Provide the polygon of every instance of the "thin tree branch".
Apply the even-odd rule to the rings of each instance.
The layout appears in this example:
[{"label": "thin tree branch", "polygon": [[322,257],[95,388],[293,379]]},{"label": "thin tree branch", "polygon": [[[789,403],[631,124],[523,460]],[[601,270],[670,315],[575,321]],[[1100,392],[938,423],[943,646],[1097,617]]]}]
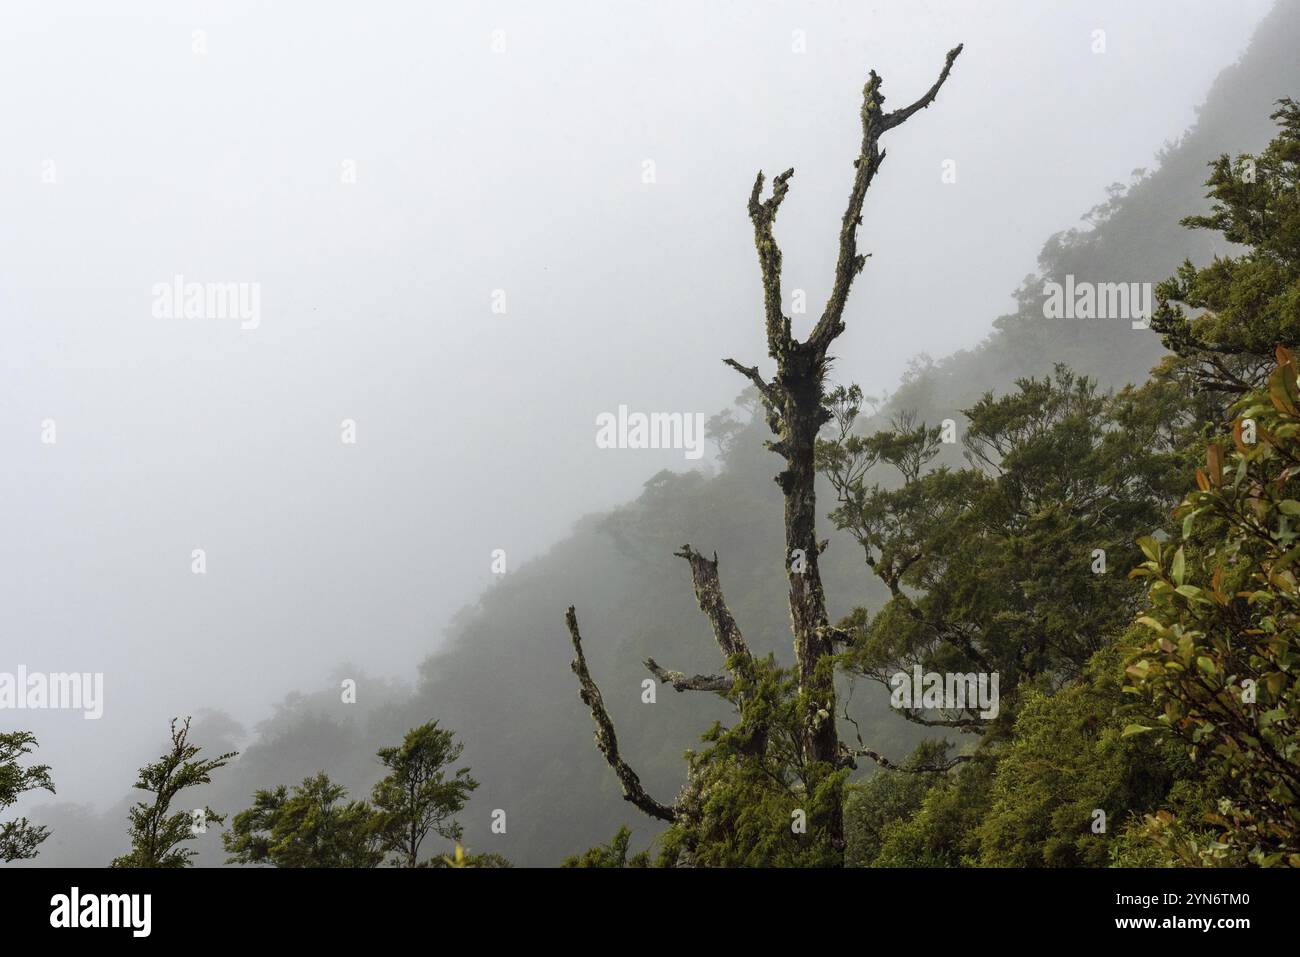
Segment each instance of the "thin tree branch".
[{"label": "thin tree branch", "polygon": [[674,820],[675,808],[660,803],[645,791],[636,773],[621,756],[613,723],[604,704],[600,691],[589,673],[582,648],[581,639],[574,607],[570,606],[566,613],[566,622],[576,656],[570,667],[580,681],[581,699],[590,709],[597,728],[595,736],[599,749],[621,782],[625,799],[652,817],[666,821]]},{"label": "thin tree branch", "polygon": [[927,93],[911,105],[903,109],[892,112],[883,118],[883,130],[889,130],[900,125],[921,109],[927,108],[935,100],[940,89],[947,79],[955,61],[964,48],[962,43],[947,53],[945,63],[937,80]]},{"label": "thin tree branch", "polygon": [[866,748],[851,749],[841,744],[841,751],[848,766],[856,768],[855,757],[868,757],[884,769],[909,773],[924,773],[945,772],[960,764],[970,761],[973,755],[958,755],[939,763],[929,763],[912,766],[895,763],[872,749]]},{"label": "thin tree branch", "polygon": [[690,690],[724,693],[730,690],[734,680],[724,675],[697,675],[688,678],[682,672],[665,670],[652,658],[647,658],[644,663],[661,683],[670,684],[679,692]]},{"label": "thin tree branch", "polygon": [[906,720],[925,727],[943,727],[974,734],[984,734],[986,723],[983,719],[970,718],[934,719],[921,717],[922,709],[897,709],[899,714]]},{"label": "thin tree branch", "polygon": [[772,232],[777,212],[788,191],[788,184],[795,171],[791,168],[776,176],[773,181],[772,196],[764,201],[760,199],[765,178],[762,171],[758,172],[747,207],[754,227],[764,293],[764,304],[769,354],[777,360],[794,346],[790,321],[782,312],[781,275],[782,255]]},{"label": "thin tree branch", "polygon": [[690,564],[697,603],[712,625],[715,637],[725,659],[729,661],[738,660],[741,669],[748,670],[753,657],[727,605],[720,586],[717,555],[710,561],[686,543],[675,555],[687,560]]},{"label": "thin tree branch", "polygon": [[896,770],[910,773],[941,772],[949,770],[956,765],[971,760],[971,755],[962,755],[937,763],[925,763],[914,765],[901,765],[891,761],[873,749],[864,746],[859,723],[849,713],[849,705],[853,692],[853,685],[850,684],[848,697],[843,704],[842,718],[853,725],[859,747],[855,750],[840,742],[839,747],[839,763],[841,767],[857,768],[856,757],[868,757],[887,770]]},{"label": "thin tree branch", "polygon": [[733,359],[729,358],[722,361],[749,379],[756,387],[765,400],[771,400],[773,396],[772,385],[763,378],[757,367],[747,367]]},{"label": "thin tree branch", "polygon": [[864,267],[866,258],[857,251],[857,229],[861,224],[862,207],[868,189],[886,154],[877,144],[882,133],[900,125],[916,112],[930,104],[947,78],[955,60],[962,50],[961,44],[948,52],[940,77],[928,92],[911,106],[885,115],[881,109],[885,98],[881,90],[881,78],[872,70],[863,92],[863,105],[860,112],[863,130],[860,153],[854,164],[857,171],[847,207],[842,220],[833,288],[824,311],[807,342],[816,357],[824,357],[831,343],[844,329],[842,318],[852,282]]}]

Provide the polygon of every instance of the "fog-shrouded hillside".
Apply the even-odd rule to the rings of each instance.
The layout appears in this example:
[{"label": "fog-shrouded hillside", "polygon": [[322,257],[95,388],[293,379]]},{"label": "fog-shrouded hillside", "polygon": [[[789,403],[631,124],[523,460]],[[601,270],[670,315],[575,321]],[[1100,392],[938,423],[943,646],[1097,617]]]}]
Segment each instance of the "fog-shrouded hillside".
[{"label": "fog-shrouded hillside", "polygon": [[1018,311],[996,319],[992,333],[980,346],[928,364],[895,397],[896,404],[939,419],[969,405],[986,389],[1002,390],[1019,376],[1044,374],[1056,362],[1064,362],[1096,378],[1106,388],[1142,381],[1163,352],[1157,336],[1149,330],[1134,330],[1129,322],[1108,320],[1043,321],[1043,283],[1073,275],[1077,282],[1111,283],[1158,282],[1168,277],[1185,257],[1200,263],[1228,250],[1213,232],[1188,230],[1179,224],[1180,217],[1205,212],[1208,163],[1223,153],[1252,152],[1264,146],[1274,131],[1269,116],[1279,98],[1295,94],[1297,69],[1295,53],[1300,14],[1294,4],[1281,3],[1262,22],[1241,60],[1223,70],[1199,109],[1197,123],[1174,143],[1163,144],[1148,167],[1135,170],[1131,182],[1112,184],[1078,228],[1053,236],[1044,245],[1037,268],[1017,293]]},{"label": "fog-shrouded hillside", "polygon": [[[718,651],[693,596],[689,567],[672,553],[685,543],[718,558],[726,596],[754,651],[790,659],[790,637],[776,458],[762,447],[767,428],[743,401],[734,413],[739,428],[714,436],[720,447],[716,470],[658,473],[634,502],[583,520],[545,555],[511,571],[456,617],[445,646],[426,660],[410,685],[367,677],[355,666],[340,664],[337,678],[358,681],[358,705],[340,709],[338,685],[288,698],[257,728],[243,728],[215,711],[196,715],[192,737],[207,753],[237,748],[242,755],[198,796],[220,811],[241,811],[257,788],[296,783],[322,768],[361,797],[381,775],[375,749],[399,742],[405,730],[434,718],[456,731],[479,786],[461,818],[469,851],[499,853],[520,865],[551,865],[632,825],[634,847],[648,845],[658,828],[622,799],[618,782],[593,744],[593,723],[569,667],[572,651],[563,620],[567,605],[577,606],[591,671],[601,686],[624,752],[652,795],[669,800],[684,783],[683,752],[698,745],[700,732],[730,713],[724,702],[659,686],[655,703],[643,703],[644,658],[689,674],[719,670]],[[1092,282],[1159,282],[1186,257],[1202,263],[1217,252],[1212,236],[1180,227],[1179,216],[1204,211],[1206,164],[1221,153],[1258,150],[1270,138],[1272,102],[1300,92],[1300,4],[1282,3],[1266,18],[1239,62],[1223,71],[1200,109],[1197,124],[1174,144],[1152,143],[1151,167],[1110,193],[1098,183],[1098,206],[1078,230],[1050,237],[1012,315],[986,318],[989,335],[978,347],[945,357],[919,360],[879,416],[912,409],[929,421],[955,417],[987,390],[1004,391],[1019,376],[1042,374],[1061,361],[1113,388],[1141,379],[1162,354],[1156,334],[1121,321],[1047,320],[1042,315],[1042,284],[1069,276]],[[53,829],[40,864],[101,863],[124,850],[127,796],[104,812],[55,802],[39,806],[30,816]],[[883,601],[883,590],[862,566],[860,550],[822,524],[831,541],[821,566],[833,616]],[[855,687],[849,706],[868,745],[902,759],[927,733],[892,714],[878,686]],[[215,834],[199,840],[200,864],[217,865],[224,857]],[[749,356],[761,346],[761,329],[756,316],[752,341],[736,344],[736,354]],[[505,834],[490,830],[496,810],[505,811]],[[718,377],[735,375],[718,363]]]}]

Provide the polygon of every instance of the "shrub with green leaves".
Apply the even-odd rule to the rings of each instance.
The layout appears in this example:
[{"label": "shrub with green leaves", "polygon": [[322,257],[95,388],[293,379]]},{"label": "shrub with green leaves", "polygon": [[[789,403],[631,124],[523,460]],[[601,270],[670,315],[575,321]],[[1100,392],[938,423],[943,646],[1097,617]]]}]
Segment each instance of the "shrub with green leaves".
[{"label": "shrub with green leaves", "polygon": [[235,816],[231,830],[222,836],[225,848],[231,855],[227,863],[268,864],[282,868],[366,868],[379,866],[384,856],[380,832],[380,815],[365,801],[348,801],[346,789],[330,780],[326,772],[320,772],[290,790],[284,786],[256,792],[253,806]]},{"label": "shrub with green leaves", "polygon": [[[31,753],[37,744],[36,738],[29,732],[0,733],[0,811],[14,804],[24,792],[40,788],[55,793],[47,764],[24,768],[20,766],[19,760]],[[0,824],[0,861],[7,862],[35,858],[39,845],[50,835],[47,827],[30,824],[26,817]]]},{"label": "shrub with green leaves", "polygon": [[[1086,677],[1051,694],[1035,690],[1028,694],[1017,717],[1014,734],[1001,753],[991,791],[992,805],[979,826],[980,863],[987,866],[1106,866],[1112,854],[1113,838],[1131,814],[1158,809],[1165,801],[1177,773],[1186,770],[1187,759],[1178,754],[1174,745],[1123,734],[1126,726],[1145,711],[1145,704],[1123,694],[1121,658],[1114,649],[1106,649],[1091,660]],[[1107,828],[1094,830],[1095,811],[1104,811]]]},{"label": "shrub with green leaves", "polygon": [[678,817],[659,839],[658,866],[747,867],[840,867],[844,857],[829,841],[831,823],[841,806],[848,769],[803,759],[800,741],[804,721],[796,673],[768,658],[753,660],[752,669],[737,679],[727,694],[729,700],[746,702],[737,722],[728,728],[717,722],[703,737],[705,748],[688,754],[689,780],[677,800]]},{"label": "shrub with green leaves", "polygon": [[[1196,471],[1197,486],[1174,512],[1182,524],[1182,540],[1162,543],[1148,536],[1139,542],[1148,560],[1131,574],[1149,581],[1149,608],[1138,620],[1151,635],[1126,667],[1134,690],[1153,695],[1162,728],[1185,741],[1198,764],[1218,764],[1227,772],[1222,794],[1205,821],[1218,830],[1217,841],[1192,843],[1170,837],[1177,822],[1167,814],[1150,825],[1203,864],[1240,860],[1262,865],[1300,865],[1300,602],[1296,563],[1300,556],[1300,455],[1300,389],[1295,358],[1287,348],[1277,347],[1277,363],[1265,389],[1250,392],[1235,406],[1231,437],[1208,443],[1204,468]],[[1134,724],[1125,733],[1145,733],[1154,726]]]}]

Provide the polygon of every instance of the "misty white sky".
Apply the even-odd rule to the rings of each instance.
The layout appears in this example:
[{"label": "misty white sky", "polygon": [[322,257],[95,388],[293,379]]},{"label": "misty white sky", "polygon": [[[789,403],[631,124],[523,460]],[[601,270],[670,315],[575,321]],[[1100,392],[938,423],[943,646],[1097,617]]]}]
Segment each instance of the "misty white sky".
[{"label": "misty white sky", "polygon": [[[0,714],[0,727],[34,730],[64,799],[104,804],[120,797],[174,715],[216,706],[251,724],[288,690],[316,688],[345,659],[375,673],[409,676],[455,611],[491,582],[490,551],[505,548],[511,567],[546,550],[580,515],[630,499],[658,469],[691,467],[680,452],[597,450],[594,417],[605,410],[719,412],[745,384],[719,360],[764,361],[760,290],[745,205],[756,170],[797,169],[778,224],[787,288],[807,290],[811,320],[828,291],[837,232],[858,148],[861,85],[875,67],[893,109],[925,92],[950,46],[967,46],[937,104],[886,139],[889,156],[868,198],[860,247],[873,254],[851,297],[836,375],[891,390],[910,357],[974,345],[1004,310],[1047,235],[1069,225],[1188,125],[1214,76],[1238,56],[1269,2],[715,3],[112,3],[8,0],[0,9],[0,324],[0,670],[105,672],[106,717],[92,723],[71,712]],[[260,321],[153,318],[151,287],[179,273],[191,281],[260,283]],[[192,549],[206,549],[207,575],[191,574]],[[342,419],[357,421],[357,444],[340,442]],[[57,444],[40,443],[44,419],[56,421]],[[956,160],[957,183],[940,182],[944,160]],[[1095,29],[1106,30],[1106,53],[1091,52]],[[505,290],[506,314],[491,311],[495,289]]]}]

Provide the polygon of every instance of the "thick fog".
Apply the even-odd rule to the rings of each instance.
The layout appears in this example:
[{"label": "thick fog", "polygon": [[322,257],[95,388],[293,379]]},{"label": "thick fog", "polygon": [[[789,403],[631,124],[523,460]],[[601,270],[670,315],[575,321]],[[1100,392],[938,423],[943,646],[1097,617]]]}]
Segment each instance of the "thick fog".
[{"label": "thick fog", "polygon": [[[597,416],[628,410],[715,414],[746,384],[721,359],[766,365],[758,276],[746,204],[756,171],[797,170],[778,222],[787,290],[807,294],[795,331],[806,333],[829,292],[836,239],[861,135],[857,111],[868,70],[880,72],[890,108],[920,97],[958,41],[966,47],[935,107],[893,134],[867,204],[859,246],[872,256],[851,297],[835,377],[890,391],[917,353],[941,356],[979,342],[1034,264],[1041,245],[1188,127],[1215,74],[1235,60],[1270,2],[740,3],[116,3],[6,3],[0,12],[0,444],[0,671],[104,673],[101,719],[70,710],[0,711],[0,728],[34,731],[63,800],[104,806],[120,800],[176,715],[221,708],[251,728],[290,690],[319,688],[340,665],[410,681],[454,614],[495,581],[561,539],[579,516],[628,500],[659,469],[710,468],[711,452],[598,448]],[[183,284],[241,284],[243,311],[192,316],[169,296]]]}]

